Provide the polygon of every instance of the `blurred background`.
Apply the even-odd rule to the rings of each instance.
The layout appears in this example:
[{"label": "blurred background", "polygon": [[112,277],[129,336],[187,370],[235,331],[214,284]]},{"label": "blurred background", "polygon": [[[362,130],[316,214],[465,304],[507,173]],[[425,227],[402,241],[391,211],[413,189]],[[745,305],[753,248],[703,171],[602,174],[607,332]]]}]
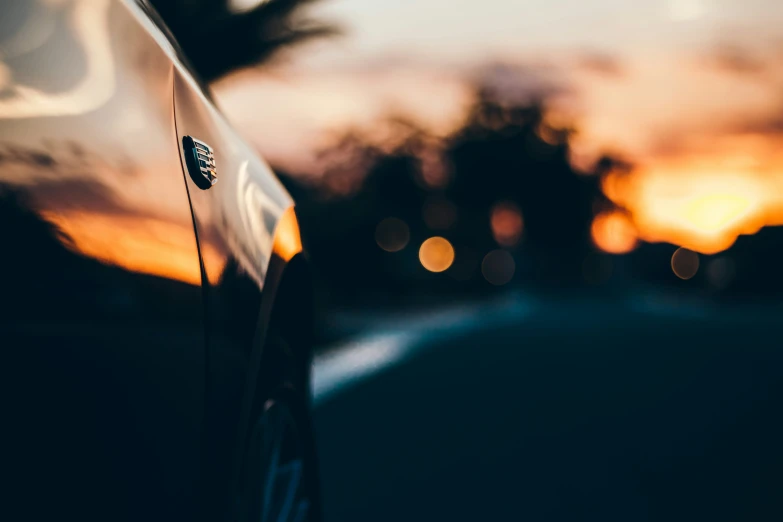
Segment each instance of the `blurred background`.
[{"label": "blurred background", "polygon": [[[767,299],[779,294],[783,280],[778,261],[783,240],[783,46],[783,5],[773,0],[534,1],[488,0],[484,2],[428,0],[388,2],[357,0],[156,0],[152,1],[231,121],[274,167],[296,199],[305,242],[318,275],[320,309],[345,312],[419,308],[517,291],[609,296],[618,293],[663,292],[708,300]],[[218,22],[207,30],[192,21],[205,17]]]}]

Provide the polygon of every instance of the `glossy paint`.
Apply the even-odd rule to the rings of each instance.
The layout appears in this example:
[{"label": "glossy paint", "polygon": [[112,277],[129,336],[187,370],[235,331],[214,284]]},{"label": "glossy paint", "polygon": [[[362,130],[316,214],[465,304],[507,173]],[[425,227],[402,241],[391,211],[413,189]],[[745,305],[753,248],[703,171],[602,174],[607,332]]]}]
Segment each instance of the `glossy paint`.
[{"label": "glossy paint", "polygon": [[[208,187],[197,183],[191,175],[186,177],[203,263],[205,280],[204,293],[210,312],[207,317],[209,371],[207,377],[208,395],[206,445],[212,449],[205,462],[209,490],[218,492],[216,503],[229,496],[232,482],[240,471],[243,447],[241,434],[247,429],[266,330],[262,327],[268,320],[272,299],[266,297],[276,291],[269,287],[268,269],[283,265],[285,245],[295,237],[294,255],[301,250],[297,229],[293,232],[286,225],[296,220],[280,220],[284,216],[292,216],[292,201],[266,164],[238,137],[207,98],[185,65],[176,62],[174,78],[174,99],[177,139],[181,149],[183,169],[187,170],[190,137],[208,144],[213,151],[218,182]],[[219,504],[211,507],[217,514],[223,510]]]},{"label": "glossy paint", "polygon": [[[0,36],[0,249],[0,375],[4,434],[2,474],[11,488],[3,491],[0,519],[194,520],[223,507],[227,501],[225,489],[212,498],[212,483],[229,484],[242,411],[253,392],[249,375],[256,371],[272,300],[269,270],[281,275],[284,262],[299,251],[295,217],[277,230],[282,216],[292,216],[290,199],[264,163],[235,136],[189,74],[177,50],[141,3],[106,0],[34,1],[13,0],[2,4],[4,22]],[[220,183],[208,190],[199,189],[183,171],[182,138],[186,132],[214,148]]]}]

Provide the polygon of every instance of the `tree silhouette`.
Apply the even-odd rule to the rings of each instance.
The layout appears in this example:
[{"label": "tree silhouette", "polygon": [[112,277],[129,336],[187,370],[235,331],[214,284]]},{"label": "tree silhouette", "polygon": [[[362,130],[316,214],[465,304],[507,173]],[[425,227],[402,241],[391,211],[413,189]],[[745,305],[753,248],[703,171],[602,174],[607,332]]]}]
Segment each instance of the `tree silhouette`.
[{"label": "tree silhouette", "polygon": [[[517,280],[539,284],[548,288],[580,285],[584,282],[583,263],[594,250],[589,230],[596,211],[610,210],[612,203],[601,193],[601,177],[612,169],[610,157],[599,163],[595,171],[586,175],[575,170],[569,162],[570,130],[554,128],[547,121],[545,103],[535,100],[522,103],[506,103],[488,91],[478,88],[464,123],[449,136],[439,140],[414,125],[397,125],[395,137],[380,146],[367,142],[361,133],[350,132],[340,137],[323,161],[324,173],[316,187],[303,187],[287,182],[296,200],[306,247],[333,296],[352,299],[357,295],[441,295],[445,292],[482,293],[493,289],[484,279],[480,266],[483,257],[493,250],[506,249],[518,260]],[[418,261],[418,248],[426,238],[437,235],[447,238],[457,249],[453,277],[427,273]],[[508,204],[519,209],[525,225],[518,241],[500,244],[493,232],[491,216],[495,206]],[[384,252],[376,242],[376,226],[389,216],[403,220],[409,228],[410,242],[401,252]],[[432,224],[428,208],[442,214],[444,225]],[[426,173],[436,158],[435,179]]]},{"label": "tree silhouette", "polygon": [[210,82],[236,69],[257,64],[267,60],[283,49],[310,40],[339,34],[339,28],[332,24],[308,19],[303,13],[304,8],[319,0],[268,0],[249,10],[238,12],[232,9],[230,0],[149,0],[171,31],[196,72],[205,81]]},{"label": "tree silhouette", "polygon": [[484,235],[490,238],[489,216],[494,205],[504,201],[512,202],[521,209],[524,220],[524,242],[528,257],[535,257],[535,279],[540,282],[573,284],[582,279],[581,264],[591,248],[590,230],[595,202],[602,197],[598,175],[582,176],[573,169],[568,160],[570,131],[553,128],[546,123],[543,102],[535,102],[525,105],[506,105],[486,91],[480,90],[465,126],[452,137],[447,153],[454,168],[454,180],[447,191],[463,214],[469,213],[470,221],[484,224]]}]

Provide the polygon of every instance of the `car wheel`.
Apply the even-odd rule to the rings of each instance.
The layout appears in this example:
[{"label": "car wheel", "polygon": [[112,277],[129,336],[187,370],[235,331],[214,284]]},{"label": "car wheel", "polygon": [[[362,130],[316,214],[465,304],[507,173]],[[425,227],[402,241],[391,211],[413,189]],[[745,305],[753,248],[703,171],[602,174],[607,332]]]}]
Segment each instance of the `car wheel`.
[{"label": "car wheel", "polygon": [[274,355],[274,361],[264,361],[264,366],[267,370],[260,381],[262,388],[258,395],[257,404],[253,409],[253,422],[250,429],[244,466],[242,494],[245,508],[242,520],[258,522],[321,522],[320,494],[315,447],[309,405],[309,388],[307,384],[307,370],[302,376],[301,365],[295,363],[282,339],[274,337],[268,348]]}]

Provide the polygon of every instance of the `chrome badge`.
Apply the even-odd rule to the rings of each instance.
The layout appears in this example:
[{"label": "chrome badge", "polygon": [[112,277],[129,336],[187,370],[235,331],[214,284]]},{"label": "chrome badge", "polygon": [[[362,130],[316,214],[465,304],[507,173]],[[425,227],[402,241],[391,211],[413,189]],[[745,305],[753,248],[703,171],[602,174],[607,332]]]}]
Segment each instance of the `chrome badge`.
[{"label": "chrome badge", "polygon": [[200,188],[205,190],[216,184],[218,180],[216,173],[216,164],[212,148],[205,143],[190,136],[183,137],[183,146],[188,172],[196,185]]}]

